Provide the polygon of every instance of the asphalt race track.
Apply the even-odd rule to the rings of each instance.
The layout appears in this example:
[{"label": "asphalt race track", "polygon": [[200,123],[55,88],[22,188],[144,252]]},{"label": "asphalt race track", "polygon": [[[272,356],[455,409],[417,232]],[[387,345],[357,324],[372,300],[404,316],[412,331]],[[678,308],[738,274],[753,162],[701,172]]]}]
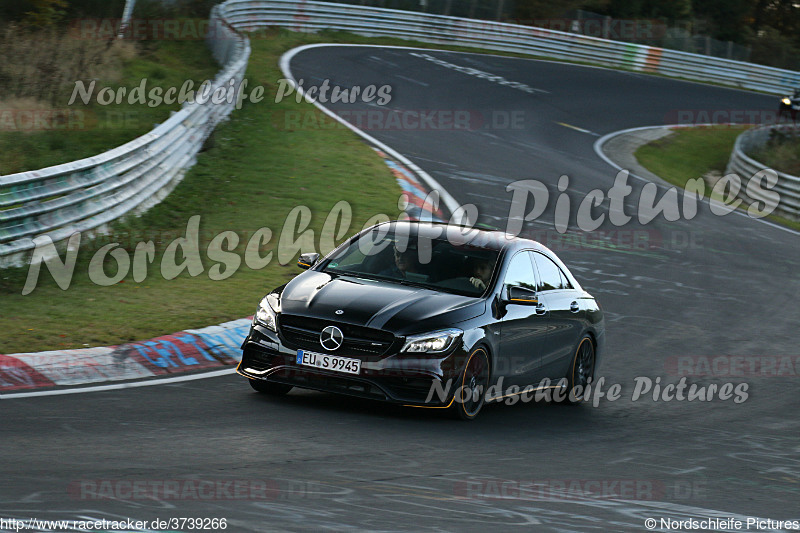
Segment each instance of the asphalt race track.
[{"label": "asphalt race track", "polygon": [[[330,104],[330,109],[379,111],[368,133],[409,158],[443,185],[458,202],[477,205],[481,222],[505,228],[512,199],[505,186],[518,180],[539,180],[552,188],[549,208],[523,231],[549,242],[586,288],[600,299],[607,317],[608,349],[597,375],[622,386],[621,399],[571,408],[544,404],[490,405],[473,423],[459,423],[429,410],[406,410],[313,392],[294,391],[282,399],[260,397],[238,376],[106,392],[8,400],[1,403],[0,517],[70,519],[82,517],[147,520],[181,517],[225,518],[230,531],[645,531],[645,519],[763,518],[775,520],[800,519],[800,471],[797,367],[780,366],[798,359],[800,236],[738,214],[716,216],[702,203],[696,217],[669,222],[661,215],[648,224],[602,225],[608,246],[561,246],[554,240],[553,215],[559,177],[567,174],[573,213],[568,234],[574,234],[576,206],[590,189],[610,190],[617,172],[593,151],[598,136],[628,128],[674,123],[682,110],[775,110],[775,97],[637,74],[539,61],[428,51],[429,58],[412,55],[412,50],[338,46],[308,49],[292,58],[291,71],[308,86],[329,78],[331,86],[392,85],[391,101],[383,108],[364,103]],[[653,401],[652,392],[632,401],[637,377],[660,378],[662,386],[680,381],[679,360],[706,361],[718,356],[778,365],[776,371],[742,376],[704,375],[700,365],[688,366],[687,381],[700,386],[747,383],[747,400]],[[474,129],[386,127],[386,110],[467,111]],[[154,484],[178,481],[181,493],[153,498],[135,494],[127,483],[134,480]],[[528,92],[443,66],[441,61],[490,73],[534,89]],[[642,182],[632,179],[625,211],[635,216]],[[191,489],[217,482],[209,499]],[[633,234],[645,239],[645,247],[625,246]]]}]

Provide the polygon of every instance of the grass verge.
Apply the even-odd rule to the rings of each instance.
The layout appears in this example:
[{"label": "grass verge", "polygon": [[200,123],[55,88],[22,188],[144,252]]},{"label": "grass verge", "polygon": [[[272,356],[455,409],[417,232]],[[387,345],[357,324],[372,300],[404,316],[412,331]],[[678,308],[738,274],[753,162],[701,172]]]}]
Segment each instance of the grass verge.
[{"label": "grass verge", "polygon": [[[703,176],[710,172],[715,171],[724,174],[736,138],[745,130],[728,126],[718,126],[712,127],[702,126],[693,128],[680,128],[669,135],[640,147],[634,154],[640,164],[669,183],[684,188],[688,180]],[[800,223],[779,216],[769,215],[768,219],[791,228],[800,230]],[[710,195],[711,190],[706,183],[706,198]]]}]

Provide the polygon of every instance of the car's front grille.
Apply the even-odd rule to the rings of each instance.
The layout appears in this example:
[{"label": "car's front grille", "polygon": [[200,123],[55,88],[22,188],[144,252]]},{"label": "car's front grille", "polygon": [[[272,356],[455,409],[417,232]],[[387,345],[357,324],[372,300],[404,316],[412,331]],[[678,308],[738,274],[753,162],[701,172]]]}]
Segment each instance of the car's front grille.
[{"label": "car's front grille", "polygon": [[328,320],[292,315],[281,314],[279,320],[279,329],[284,341],[294,347],[315,351],[327,352],[320,343],[320,334],[325,327],[334,325],[340,329],[345,337],[342,347],[337,350],[336,354],[365,355],[385,355],[395,340],[393,333],[377,329],[334,322]]}]

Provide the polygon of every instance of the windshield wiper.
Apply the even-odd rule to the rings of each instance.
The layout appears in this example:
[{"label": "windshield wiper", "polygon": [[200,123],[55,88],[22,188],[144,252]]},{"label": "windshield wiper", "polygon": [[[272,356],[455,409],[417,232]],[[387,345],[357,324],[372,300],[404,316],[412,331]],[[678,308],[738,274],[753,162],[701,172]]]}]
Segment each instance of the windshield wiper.
[{"label": "windshield wiper", "polygon": [[332,269],[330,268],[325,270],[325,272],[333,273],[342,276],[347,276],[357,278],[361,278],[376,281],[397,281],[396,278],[370,273],[337,269]]},{"label": "windshield wiper", "polygon": [[422,282],[414,281],[403,278],[394,278],[390,279],[405,286],[411,286],[423,288],[438,291],[442,290],[435,285]]},{"label": "windshield wiper", "polygon": [[333,268],[326,268],[324,272],[341,276],[347,276],[375,281],[393,282],[404,286],[417,287],[438,292],[458,294],[457,292],[445,287],[440,287],[436,285],[418,281],[409,280],[404,278],[399,278],[371,273],[344,270]]}]

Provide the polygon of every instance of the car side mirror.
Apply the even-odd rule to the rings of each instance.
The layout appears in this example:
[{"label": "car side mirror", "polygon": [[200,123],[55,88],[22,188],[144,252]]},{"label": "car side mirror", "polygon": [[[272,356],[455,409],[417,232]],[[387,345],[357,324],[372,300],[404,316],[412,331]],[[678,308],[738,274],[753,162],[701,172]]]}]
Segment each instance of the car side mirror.
[{"label": "car side mirror", "polygon": [[306,270],[314,266],[317,262],[319,260],[320,254],[316,253],[304,253],[306,254],[301,254],[298,260],[297,265],[301,268]]},{"label": "car side mirror", "polygon": [[538,305],[539,301],[537,292],[534,290],[526,287],[518,286],[509,286],[507,289],[507,302],[510,303],[524,305]]}]

